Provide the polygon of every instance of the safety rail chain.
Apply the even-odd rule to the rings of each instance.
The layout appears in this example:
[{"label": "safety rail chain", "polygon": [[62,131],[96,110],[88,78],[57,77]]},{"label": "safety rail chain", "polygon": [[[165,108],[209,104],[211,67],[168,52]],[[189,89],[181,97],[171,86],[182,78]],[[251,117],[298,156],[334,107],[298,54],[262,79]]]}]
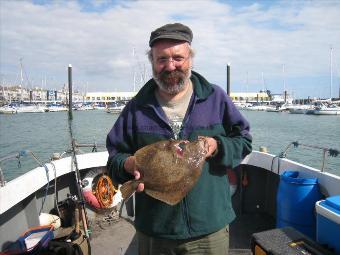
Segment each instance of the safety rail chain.
[{"label": "safety rail chain", "polygon": [[292,142],[286,147],[284,151],[280,153],[279,157],[282,158],[286,158],[288,150],[293,146],[296,148],[299,146],[307,147],[308,148],[319,149],[323,151],[323,158],[321,168],[321,172],[323,172],[324,171],[327,155],[332,157],[336,157],[340,154],[339,150],[330,148],[312,145],[300,143],[297,141],[293,141],[295,142]]},{"label": "safety rail chain", "polygon": [[[37,162],[40,167],[44,167],[44,165],[32,151],[28,150],[22,150],[17,153],[11,154],[4,157],[0,158],[0,187],[1,187],[5,186],[6,182],[1,165],[2,162],[10,160],[18,160],[18,167],[21,167],[20,159],[25,156],[30,156]],[[78,148],[92,148],[92,152],[97,152],[98,150],[97,149],[105,146],[106,145],[94,143],[86,143],[82,144],[75,142],[75,147]],[[54,160],[59,159],[66,154],[70,154],[72,151],[71,149],[59,154],[53,153],[53,154],[50,160]]]}]

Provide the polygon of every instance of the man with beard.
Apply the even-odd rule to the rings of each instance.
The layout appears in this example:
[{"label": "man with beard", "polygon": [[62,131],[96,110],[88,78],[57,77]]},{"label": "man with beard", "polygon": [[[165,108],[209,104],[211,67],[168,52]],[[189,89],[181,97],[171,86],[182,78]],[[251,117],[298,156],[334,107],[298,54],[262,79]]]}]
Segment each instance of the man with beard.
[{"label": "man with beard", "polygon": [[117,120],[107,137],[107,146],[109,157],[107,166],[111,176],[120,183],[133,179],[140,179],[140,174],[135,165],[135,158],[133,154],[139,149],[147,145],[161,140],[176,139],[193,141],[200,137],[206,140],[208,150],[202,174],[193,189],[177,204],[172,206],[148,196],[143,190],[145,186],[140,182],[135,195],[135,226],[139,243],[139,254],[228,254],[229,238],[228,225],[235,217],[232,207],[228,180],[226,174],[226,168],[235,168],[245,156],[251,152],[251,137],[249,133],[249,124],[241,115],[225,92],[218,86],[211,84],[202,76],[196,72],[192,71],[194,53],[191,46],[193,35],[190,28],[180,23],[175,23],[162,26],[151,33],[149,42],[150,50],[148,55],[153,71],[153,78],[146,83],[137,94],[127,105]]}]

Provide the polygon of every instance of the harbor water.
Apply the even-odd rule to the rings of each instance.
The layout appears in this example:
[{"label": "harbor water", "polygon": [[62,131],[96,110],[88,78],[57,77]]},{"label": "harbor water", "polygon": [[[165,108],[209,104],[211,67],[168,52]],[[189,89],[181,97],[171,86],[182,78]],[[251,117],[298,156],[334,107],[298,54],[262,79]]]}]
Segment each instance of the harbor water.
[{"label": "harbor water", "polygon": [[[340,150],[340,116],[318,116],[310,115],[255,111],[242,111],[242,113],[250,123],[253,140],[253,149],[258,151],[260,146],[266,146],[269,153],[279,155],[292,142],[297,141],[301,143]],[[71,142],[68,123],[68,112],[48,112],[46,113],[25,113],[9,115],[0,114],[0,158],[17,153],[24,150],[33,152],[36,157],[43,163],[48,162],[54,152],[61,153],[71,148]],[[78,143],[96,143],[100,145],[105,145],[106,136],[117,118],[116,114],[110,114],[100,110],[78,111],[73,112],[72,128],[74,137]],[[292,146],[287,153],[288,158],[316,168],[321,168],[323,155],[322,150],[307,148],[300,146],[296,147]],[[7,181],[11,180],[38,166],[37,162],[30,157],[26,156],[17,159],[0,163]],[[336,157],[327,157],[325,171],[340,175],[340,154]],[[103,151],[106,147],[100,147],[97,151]]]}]

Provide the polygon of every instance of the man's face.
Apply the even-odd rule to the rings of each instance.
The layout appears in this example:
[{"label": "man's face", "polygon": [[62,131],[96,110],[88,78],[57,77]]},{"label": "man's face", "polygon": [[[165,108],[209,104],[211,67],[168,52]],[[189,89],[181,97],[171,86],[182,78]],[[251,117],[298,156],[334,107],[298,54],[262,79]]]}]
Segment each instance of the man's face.
[{"label": "man's face", "polygon": [[181,42],[170,40],[161,40],[156,42],[152,48],[152,53],[153,57],[152,61],[153,77],[161,90],[169,94],[174,95],[184,90],[185,86],[191,75],[191,68],[192,60],[190,54],[189,45],[185,42]]}]

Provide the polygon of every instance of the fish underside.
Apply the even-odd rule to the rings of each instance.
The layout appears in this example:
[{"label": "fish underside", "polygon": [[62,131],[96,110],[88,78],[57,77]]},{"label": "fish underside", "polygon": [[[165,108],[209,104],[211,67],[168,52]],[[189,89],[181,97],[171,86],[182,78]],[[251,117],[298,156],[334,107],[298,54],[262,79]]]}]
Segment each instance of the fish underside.
[{"label": "fish underside", "polygon": [[124,199],[129,198],[135,191],[139,183],[144,183],[144,192],[150,196],[166,203],[170,205],[174,205],[181,201],[193,187],[201,174],[207,151],[207,145],[204,139],[199,139],[192,142],[181,140],[167,140],[154,143],[146,146],[138,150],[134,155],[136,158],[136,165],[141,174],[140,180],[132,180],[123,184],[120,190]]}]

